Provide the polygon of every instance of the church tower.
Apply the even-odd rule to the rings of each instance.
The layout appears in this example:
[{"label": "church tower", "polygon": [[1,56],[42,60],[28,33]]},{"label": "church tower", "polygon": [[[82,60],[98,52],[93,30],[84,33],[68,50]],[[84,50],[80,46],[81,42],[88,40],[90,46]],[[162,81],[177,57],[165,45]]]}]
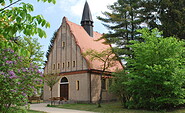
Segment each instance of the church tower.
[{"label": "church tower", "polygon": [[86,2],[83,10],[82,20],[81,21],[81,25],[86,31],[89,35],[89,36],[93,37],[93,22],[91,12],[88,4],[86,0]]}]

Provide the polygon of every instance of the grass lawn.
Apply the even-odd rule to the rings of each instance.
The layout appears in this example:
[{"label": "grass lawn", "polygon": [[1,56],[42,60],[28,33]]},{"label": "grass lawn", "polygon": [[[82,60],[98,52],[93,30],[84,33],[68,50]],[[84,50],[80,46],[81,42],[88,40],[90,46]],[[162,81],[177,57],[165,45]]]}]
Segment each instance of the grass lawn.
[{"label": "grass lawn", "polygon": [[29,113],[45,113],[47,112],[39,111],[31,110],[27,110],[24,108],[17,108],[13,107],[9,109],[8,113],[26,113],[24,112]]},{"label": "grass lawn", "polygon": [[[112,102],[110,103],[103,103],[101,108],[97,108],[97,105],[95,104],[71,104],[55,105],[54,107],[60,108],[73,109],[78,110],[91,111],[95,112],[108,113],[162,113],[160,112],[153,111],[141,110],[136,110],[128,109],[124,109],[119,102]],[[181,109],[177,110],[169,112],[167,113],[185,113],[185,109]]]}]

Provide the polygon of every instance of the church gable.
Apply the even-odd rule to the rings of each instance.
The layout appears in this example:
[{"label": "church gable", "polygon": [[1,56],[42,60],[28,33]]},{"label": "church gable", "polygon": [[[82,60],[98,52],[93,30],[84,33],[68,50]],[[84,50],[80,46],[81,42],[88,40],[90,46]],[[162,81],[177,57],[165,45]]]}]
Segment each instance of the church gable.
[{"label": "church gable", "polygon": [[[108,44],[104,44],[105,40],[104,39],[97,41],[101,37],[103,36],[101,34],[97,32],[93,32],[93,37],[92,37],[87,33],[83,27],[74,23],[69,21],[66,18],[66,21],[70,28],[70,30],[74,37],[76,41],[76,44],[79,46],[81,54],[84,53],[90,49],[95,50],[99,52],[103,51],[101,50],[105,50],[107,49],[112,47]],[[97,60],[95,60],[91,61],[89,57],[85,57],[85,58],[89,65],[88,64],[89,69],[101,70],[102,69],[101,65],[104,63]],[[115,72],[117,70],[123,69],[123,67],[121,63],[122,62],[116,61],[112,61],[117,63],[113,63],[116,65],[112,67],[105,71]]]},{"label": "church gable", "polygon": [[79,46],[76,43],[76,41],[72,33],[71,32],[69,27],[70,27],[66,22],[66,18],[64,17],[62,24],[56,33],[56,37],[55,38],[54,43],[49,54],[47,63],[46,63],[44,71],[46,73],[44,74],[49,73],[54,73],[67,72],[83,70],[87,70],[88,68],[86,61],[81,54],[81,50]]},{"label": "church gable", "polygon": [[[95,60],[92,61],[87,57],[82,56],[83,53],[90,49],[96,50],[97,51],[101,51],[106,49],[111,48],[111,46],[103,43],[105,40],[95,41],[98,40],[102,35],[96,32],[93,32],[93,37],[89,36],[82,26],[76,24],[69,21],[64,16],[62,24],[56,33],[56,38],[55,38],[53,46],[49,54],[48,60],[46,65],[45,68],[45,73],[55,73],[79,71],[90,69],[101,70],[101,66],[102,62]],[[110,71],[113,72],[120,69],[123,69],[122,63],[118,61],[114,61],[116,62],[114,67],[108,68],[110,69],[106,71]]]}]

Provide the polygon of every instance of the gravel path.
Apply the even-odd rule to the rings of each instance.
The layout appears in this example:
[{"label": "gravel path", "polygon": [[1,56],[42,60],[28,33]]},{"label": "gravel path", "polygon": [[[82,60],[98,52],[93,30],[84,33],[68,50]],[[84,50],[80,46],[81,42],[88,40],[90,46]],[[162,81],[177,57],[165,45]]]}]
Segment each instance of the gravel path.
[{"label": "gravel path", "polygon": [[37,104],[30,104],[30,110],[43,111],[49,113],[94,113],[96,112],[83,111],[77,110],[65,109],[59,108],[47,107],[45,106],[49,103],[41,103]]}]

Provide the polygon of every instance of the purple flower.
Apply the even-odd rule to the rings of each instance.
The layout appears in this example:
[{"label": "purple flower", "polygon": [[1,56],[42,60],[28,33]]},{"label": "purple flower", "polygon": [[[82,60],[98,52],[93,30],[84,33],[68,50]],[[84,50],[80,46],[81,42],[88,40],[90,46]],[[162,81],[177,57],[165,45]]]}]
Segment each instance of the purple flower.
[{"label": "purple flower", "polygon": [[37,73],[43,73],[41,71],[37,70]]},{"label": "purple flower", "polygon": [[22,71],[24,72],[28,71],[24,68],[22,68]]},{"label": "purple flower", "polygon": [[43,77],[43,74],[40,74],[41,77]]},{"label": "purple flower", "polygon": [[18,69],[18,73],[20,73],[20,69]]},{"label": "purple flower", "polygon": [[6,64],[13,64],[13,61],[6,61]]},{"label": "purple flower", "polygon": [[26,93],[21,94],[24,96],[26,96]]},{"label": "purple flower", "polygon": [[16,90],[11,90],[12,92],[16,92]]},{"label": "purple flower", "polygon": [[8,71],[8,74],[11,76],[15,76],[15,75],[14,71]]},{"label": "purple flower", "polygon": [[34,67],[38,69],[38,66],[36,66]]},{"label": "purple flower", "polygon": [[21,59],[20,55],[18,58],[19,59]]},{"label": "purple flower", "polygon": [[16,73],[15,75],[14,71],[8,71],[8,74],[11,76],[8,78],[12,79],[13,78],[17,78]]},{"label": "purple flower", "polygon": [[18,86],[20,83],[21,82],[17,82]]},{"label": "purple flower", "polygon": [[10,79],[17,78],[17,77],[18,76],[14,75],[9,77]]},{"label": "purple flower", "polygon": [[9,51],[12,53],[14,53],[14,50],[10,49]]},{"label": "purple flower", "polygon": [[5,59],[8,57],[4,56],[4,60]]}]

